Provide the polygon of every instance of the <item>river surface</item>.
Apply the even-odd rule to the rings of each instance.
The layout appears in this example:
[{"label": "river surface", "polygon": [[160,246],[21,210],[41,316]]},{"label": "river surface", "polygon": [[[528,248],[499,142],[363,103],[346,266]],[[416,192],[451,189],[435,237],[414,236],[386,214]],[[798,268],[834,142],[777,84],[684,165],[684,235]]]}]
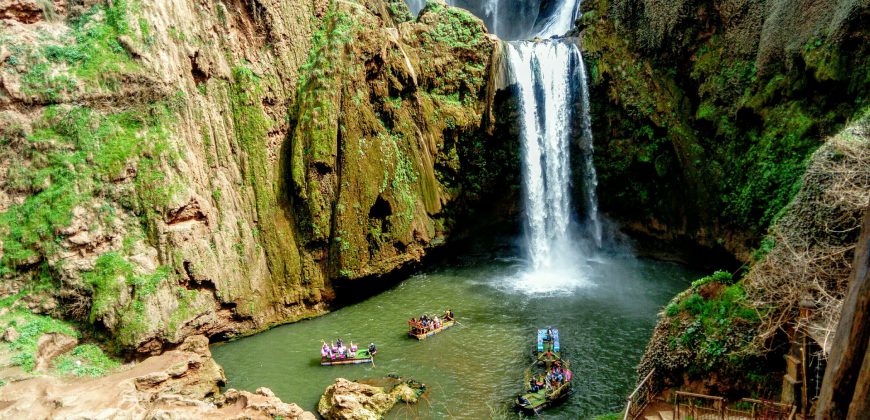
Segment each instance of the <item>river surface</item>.
[{"label": "river surface", "polygon": [[[522,390],[523,370],[530,365],[535,329],[549,325],[560,328],[563,352],[575,371],[574,392],[565,404],[543,412],[542,419],[577,419],[620,410],[635,381],[634,369],[654,328],[657,311],[701,274],[677,264],[635,258],[625,254],[606,254],[582,261],[584,277],[564,283],[568,289],[539,293],[525,291],[529,276],[520,274],[528,264],[515,256],[512,250],[474,252],[411,276],[391,289],[318,318],[278,327],[256,335],[212,347],[214,358],[225,368],[229,387],[252,391],[261,386],[270,387],[282,400],[299,404],[302,408],[315,412],[320,395],[336,378],[363,379],[395,374],[426,383],[428,391],[416,406],[397,406],[387,418],[450,418],[477,419],[515,417],[510,410],[510,402]],[[338,337],[364,345],[374,341],[380,350],[373,365],[321,367],[318,362],[321,339],[333,340]],[[438,313],[452,307],[461,325],[419,342],[406,336],[406,320],[423,312]]]}]

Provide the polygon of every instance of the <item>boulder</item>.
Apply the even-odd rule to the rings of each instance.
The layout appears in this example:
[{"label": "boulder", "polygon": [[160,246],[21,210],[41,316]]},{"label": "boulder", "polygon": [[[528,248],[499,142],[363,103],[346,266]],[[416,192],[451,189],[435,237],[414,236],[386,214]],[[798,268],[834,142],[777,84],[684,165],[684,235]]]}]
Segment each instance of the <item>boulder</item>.
[{"label": "boulder", "polygon": [[[331,420],[343,420],[380,419],[399,401],[410,403],[415,403],[418,398],[418,392],[407,382],[396,383],[389,392],[385,388],[349,381],[339,377],[333,385],[329,386],[321,398],[318,405],[318,412],[325,418]],[[419,389],[423,389],[421,384]]]},{"label": "boulder", "polygon": [[75,348],[78,343],[78,339],[68,335],[60,333],[48,333],[43,335],[39,338],[37,346],[36,361],[34,371],[46,371],[50,366],[54,358]]},{"label": "boulder", "polygon": [[[149,358],[101,378],[83,378],[72,381],[46,375],[13,382],[0,388],[0,418],[100,419],[104,418],[155,419],[258,419],[315,420],[314,415],[293,404],[284,403],[267,388],[261,388],[255,393],[231,389],[222,394],[218,393],[218,388],[225,380],[221,367],[212,359],[204,336],[194,336],[188,338],[179,348]],[[46,334],[39,342],[46,351],[68,346],[71,337],[60,334]]]},{"label": "boulder", "polygon": [[15,328],[10,326],[4,331],[2,339],[7,342],[13,342],[19,339],[20,335]]}]

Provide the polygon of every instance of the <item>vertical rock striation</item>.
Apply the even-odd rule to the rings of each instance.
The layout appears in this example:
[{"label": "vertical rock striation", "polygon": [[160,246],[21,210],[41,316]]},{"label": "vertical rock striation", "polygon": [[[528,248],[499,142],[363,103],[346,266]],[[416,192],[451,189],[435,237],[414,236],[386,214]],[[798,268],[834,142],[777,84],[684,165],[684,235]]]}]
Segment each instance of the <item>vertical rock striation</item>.
[{"label": "vertical rock striation", "polygon": [[82,320],[107,333],[119,348],[153,353],[190,335],[231,336],[325,312],[334,296],[333,279],[359,279],[386,274],[420,259],[430,247],[443,243],[457,220],[483,199],[509,189],[511,176],[511,144],[486,132],[486,83],[495,43],[477,18],[435,3],[412,22],[403,3],[323,1],[297,3],[266,0],[208,2],[131,1],[40,2],[41,9],[4,10],[0,49],[0,272],[5,294],[50,315]]}]

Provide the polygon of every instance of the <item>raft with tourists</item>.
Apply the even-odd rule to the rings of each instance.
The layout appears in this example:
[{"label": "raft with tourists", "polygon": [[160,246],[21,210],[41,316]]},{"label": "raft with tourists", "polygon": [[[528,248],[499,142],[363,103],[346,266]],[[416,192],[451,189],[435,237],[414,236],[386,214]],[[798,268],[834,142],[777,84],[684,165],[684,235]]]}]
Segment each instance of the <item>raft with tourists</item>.
[{"label": "raft with tourists", "polygon": [[538,329],[535,357],[535,362],[525,371],[525,391],[517,397],[515,402],[517,409],[528,415],[535,415],[545,409],[565,401],[571,392],[573,373],[570,368],[570,362],[561,358],[558,330],[553,328]]},{"label": "raft with tourists", "polygon": [[375,344],[371,343],[367,349],[361,349],[355,344],[352,341],[349,346],[345,346],[340,338],[334,343],[328,343],[322,340],[321,355],[321,366],[329,366],[355,364],[373,363],[374,355],[378,352]]},{"label": "raft with tourists", "polygon": [[431,336],[439,333],[457,324],[452,310],[448,309],[441,318],[437,316],[422,315],[419,319],[415,318],[411,318],[408,322],[409,325],[408,336],[419,340],[423,340]]}]

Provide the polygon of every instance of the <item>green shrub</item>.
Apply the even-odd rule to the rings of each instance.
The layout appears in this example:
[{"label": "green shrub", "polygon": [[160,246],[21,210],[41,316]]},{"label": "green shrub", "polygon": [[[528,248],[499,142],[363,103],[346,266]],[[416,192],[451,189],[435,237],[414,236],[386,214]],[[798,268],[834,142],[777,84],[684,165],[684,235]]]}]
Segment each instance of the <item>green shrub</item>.
[{"label": "green shrub", "polygon": [[592,418],[591,420],[622,420],[623,418],[623,413],[621,412],[613,412],[615,413],[610,413],[606,414],[598,415]]},{"label": "green shrub", "polygon": [[696,290],[701,286],[708,283],[713,282],[717,282],[724,285],[729,285],[733,283],[733,277],[731,273],[724,271],[717,271],[712,274],[713,275],[707,276],[692,282],[692,288]]}]

